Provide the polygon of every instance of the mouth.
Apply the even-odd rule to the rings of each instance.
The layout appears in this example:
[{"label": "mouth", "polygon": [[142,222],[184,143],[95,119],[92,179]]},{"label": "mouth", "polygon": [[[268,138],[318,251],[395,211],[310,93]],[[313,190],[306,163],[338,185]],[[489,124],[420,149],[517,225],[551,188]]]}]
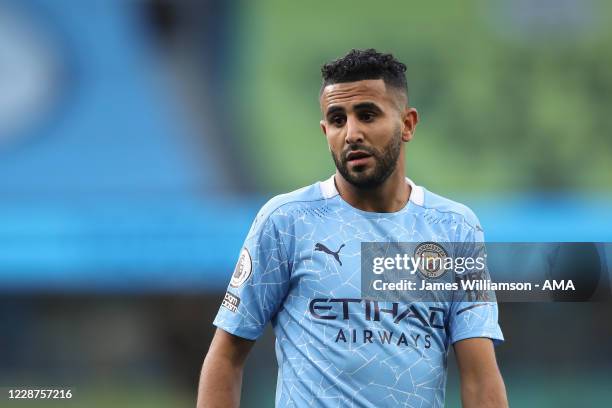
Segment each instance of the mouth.
[{"label": "mouth", "polygon": [[353,151],[349,152],[346,156],[346,160],[348,164],[349,163],[353,166],[361,166],[367,164],[368,160],[372,157],[372,155],[366,152],[361,150],[356,150],[358,151]]},{"label": "mouth", "polygon": [[349,162],[357,161],[371,157],[371,154],[368,153],[364,151],[358,150],[357,151],[353,151],[349,152],[346,156],[346,160]]}]

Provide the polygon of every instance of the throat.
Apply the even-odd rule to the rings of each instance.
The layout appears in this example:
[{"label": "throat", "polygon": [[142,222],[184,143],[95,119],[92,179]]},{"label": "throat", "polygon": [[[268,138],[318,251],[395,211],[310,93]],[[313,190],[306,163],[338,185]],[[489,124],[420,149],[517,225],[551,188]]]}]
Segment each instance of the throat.
[{"label": "throat", "polygon": [[337,173],[334,179],[338,191],[342,199],[348,203],[349,205],[362,211],[378,213],[391,213],[400,211],[406,206],[409,200],[411,192],[411,188],[402,174],[401,177],[390,177],[382,184],[378,187],[371,189],[361,189],[351,184],[345,180]]}]

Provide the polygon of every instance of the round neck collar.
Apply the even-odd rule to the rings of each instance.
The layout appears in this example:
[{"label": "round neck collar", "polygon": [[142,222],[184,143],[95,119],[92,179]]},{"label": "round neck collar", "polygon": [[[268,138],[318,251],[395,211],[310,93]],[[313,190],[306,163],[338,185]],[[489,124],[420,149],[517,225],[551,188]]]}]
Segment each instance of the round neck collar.
[{"label": "round neck collar", "polygon": [[385,213],[365,211],[352,206],[341,197],[336,187],[334,179],[335,174],[319,183],[323,198],[328,199],[334,198],[336,195],[343,204],[359,213],[366,215],[378,216],[385,215],[392,215],[402,213],[409,207],[411,203],[422,207],[424,203],[424,191],[423,187],[417,185],[407,177],[405,177],[406,182],[411,188],[409,199],[404,207],[397,211]]}]

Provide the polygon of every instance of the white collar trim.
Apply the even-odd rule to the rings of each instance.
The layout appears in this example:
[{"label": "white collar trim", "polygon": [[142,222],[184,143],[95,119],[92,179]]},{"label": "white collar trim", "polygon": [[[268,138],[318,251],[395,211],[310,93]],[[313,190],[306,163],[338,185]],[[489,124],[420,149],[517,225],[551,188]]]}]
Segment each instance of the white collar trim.
[{"label": "white collar trim", "polygon": [[334,178],[334,174],[331,177],[325,180],[320,182],[320,187],[323,198],[328,199],[329,199],[339,194],[335,186]]},{"label": "white collar trim", "polygon": [[[410,201],[419,206],[424,206],[424,191],[423,187],[417,185],[407,177],[405,179],[407,183],[411,186],[411,192],[409,200]],[[339,194],[336,188],[334,180],[334,174],[331,177],[319,183],[322,195],[324,199],[329,199]]]}]

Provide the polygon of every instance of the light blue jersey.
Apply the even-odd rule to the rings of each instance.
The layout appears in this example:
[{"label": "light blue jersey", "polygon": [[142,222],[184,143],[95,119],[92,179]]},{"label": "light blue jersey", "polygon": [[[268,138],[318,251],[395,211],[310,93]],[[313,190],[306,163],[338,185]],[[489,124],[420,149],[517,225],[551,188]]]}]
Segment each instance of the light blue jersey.
[{"label": "light blue jersey", "polygon": [[497,304],[493,302],[479,304],[459,302],[416,303],[378,302],[361,298],[360,248],[362,242],[482,242],[484,238],[476,216],[467,207],[434,194],[408,180],[412,188],[409,203],[396,213],[365,212],[351,206],[338,195],[333,178],[272,199],[260,211],[249,232],[226,294],[214,324],[225,331],[247,339],[258,339],[270,320],[276,335],[276,353],[279,367],[276,396],[276,407],[442,407],[444,403],[447,353],[450,345],[465,338],[487,337],[501,343],[503,338],[498,322]]}]

